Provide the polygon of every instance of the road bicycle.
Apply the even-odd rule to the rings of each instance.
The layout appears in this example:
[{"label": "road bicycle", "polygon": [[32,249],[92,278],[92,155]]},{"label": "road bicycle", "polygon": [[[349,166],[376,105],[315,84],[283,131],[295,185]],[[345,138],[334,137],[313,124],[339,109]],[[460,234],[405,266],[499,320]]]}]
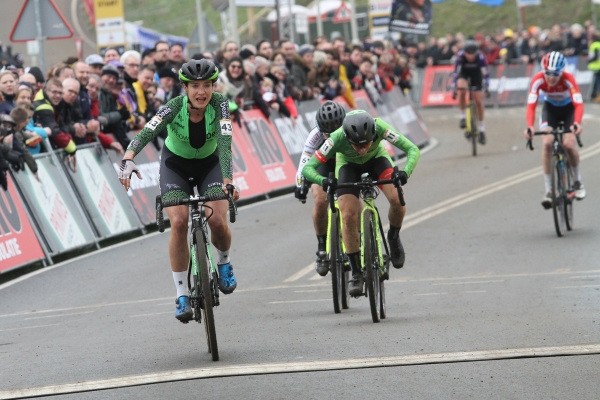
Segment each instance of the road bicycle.
[{"label": "road bicycle", "polygon": [[233,196],[233,185],[227,185],[228,193],[209,194],[201,196],[193,195],[185,199],[163,200],[159,194],[156,198],[156,211],[158,230],[164,233],[164,225],[163,208],[180,205],[189,205],[191,221],[190,252],[190,259],[188,269],[188,286],[190,294],[190,302],[194,314],[193,319],[199,323],[204,322],[208,351],[212,356],[213,361],[219,361],[218,347],[213,307],[219,306],[218,274],[212,254],[212,246],[208,234],[208,221],[212,215],[212,208],[205,203],[225,199],[229,201],[229,218],[231,223],[235,223],[237,211]]},{"label": "road bicycle", "polygon": [[[389,247],[384,233],[379,211],[375,203],[380,191],[377,186],[387,184],[393,184],[397,189],[401,205],[405,205],[402,187],[395,179],[373,180],[367,172],[361,175],[361,181],[350,183],[335,183],[327,192],[331,210],[334,206],[336,189],[358,187],[363,201],[360,217],[360,246],[362,271],[366,289],[365,295],[369,298],[370,309],[373,322],[377,323],[386,318],[385,286],[383,282],[389,278],[389,270],[390,258]],[[398,172],[398,168],[394,166],[394,176]]]},{"label": "road bicycle", "polygon": [[[562,237],[566,232],[573,229],[573,201],[575,198],[575,191],[573,187],[574,180],[566,151],[562,144],[564,134],[573,133],[565,129],[563,121],[558,126],[550,131],[537,131],[530,133],[533,135],[553,135],[551,171],[552,176],[551,185],[551,193],[553,216],[555,229],[558,237]],[[530,137],[527,142],[528,147],[533,150],[532,140]],[[582,148],[582,143],[578,135],[576,137],[578,145]]]}]

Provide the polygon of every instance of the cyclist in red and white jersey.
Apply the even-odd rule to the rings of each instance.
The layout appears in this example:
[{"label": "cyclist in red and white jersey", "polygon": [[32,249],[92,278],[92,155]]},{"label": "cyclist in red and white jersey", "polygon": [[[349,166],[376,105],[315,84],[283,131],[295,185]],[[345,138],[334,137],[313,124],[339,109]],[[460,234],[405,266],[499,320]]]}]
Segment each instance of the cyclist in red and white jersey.
[{"label": "cyclist in red and white jersey", "polygon": [[[543,56],[541,63],[542,70],[533,76],[530,85],[526,113],[527,128],[524,134],[527,139],[531,138],[534,127],[535,114],[539,96],[542,92],[543,106],[538,129],[551,131],[561,121],[576,135],[564,135],[563,144],[568,154],[575,181],[573,187],[575,191],[575,197],[579,200],[583,199],[586,195],[579,168],[579,153],[577,149],[575,136],[582,134],[582,120],[584,112],[583,97],[573,75],[565,70],[566,63],[565,58],[560,52],[554,51]],[[547,209],[552,206],[551,193],[551,158],[553,137],[546,134],[543,138],[542,165],[544,174],[545,194],[542,200],[542,206]]]}]

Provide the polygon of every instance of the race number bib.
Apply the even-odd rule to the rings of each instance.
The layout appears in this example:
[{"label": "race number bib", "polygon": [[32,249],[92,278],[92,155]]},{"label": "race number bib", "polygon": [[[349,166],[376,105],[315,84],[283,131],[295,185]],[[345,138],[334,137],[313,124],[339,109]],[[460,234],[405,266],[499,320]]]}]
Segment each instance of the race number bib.
[{"label": "race number bib", "polygon": [[221,119],[220,122],[221,133],[222,135],[231,136],[233,131],[232,124],[230,119]]}]

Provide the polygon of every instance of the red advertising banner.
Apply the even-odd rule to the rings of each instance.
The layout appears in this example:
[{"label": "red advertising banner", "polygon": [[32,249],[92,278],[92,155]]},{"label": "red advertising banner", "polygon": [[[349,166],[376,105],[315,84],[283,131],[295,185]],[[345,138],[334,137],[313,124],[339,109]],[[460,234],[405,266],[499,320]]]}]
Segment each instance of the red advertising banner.
[{"label": "red advertising banner", "polygon": [[0,273],[24,265],[46,258],[45,257],[43,250],[30,222],[30,219],[25,209],[23,200],[17,191],[13,180],[10,174],[8,174],[8,191],[0,190]]},{"label": "red advertising banner", "polygon": [[244,129],[239,139],[244,139],[247,145],[241,149],[244,160],[254,157],[260,168],[260,172],[263,177],[266,186],[260,189],[264,193],[288,187],[294,184],[295,178],[296,168],[277,130],[271,121],[264,118],[261,111],[257,110],[250,110],[243,113],[243,125]]},{"label": "red advertising banner", "polygon": [[454,69],[454,65],[441,65],[439,66],[430,66],[425,69],[422,83],[421,106],[425,107],[430,106],[448,106],[457,104],[457,101],[452,99],[451,86],[451,75]]},{"label": "red advertising banner", "polygon": [[234,183],[240,191],[240,199],[243,200],[258,196],[263,195],[269,191],[268,183],[266,179],[252,143],[247,140],[248,133],[243,125],[241,127],[236,120],[233,124],[232,159],[233,169],[233,177]]}]

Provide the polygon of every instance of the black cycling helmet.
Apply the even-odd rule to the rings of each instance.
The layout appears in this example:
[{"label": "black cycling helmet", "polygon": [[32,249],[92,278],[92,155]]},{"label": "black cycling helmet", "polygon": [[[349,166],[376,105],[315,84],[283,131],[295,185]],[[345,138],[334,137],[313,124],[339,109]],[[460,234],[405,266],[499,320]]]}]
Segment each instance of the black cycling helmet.
[{"label": "black cycling helmet", "polygon": [[470,54],[474,54],[478,51],[479,47],[478,43],[476,41],[472,40],[466,40],[463,47],[464,52]]},{"label": "black cycling helmet", "polygon": [[328,100],[321,105],[317,111],[316,120],[319,129],[322,133],[329,134],[341,126],[344,120],[346,113],[345,109],[337,103],[330,100]]},{"label": "black cycling helmet", "polygon": [[374,138],[375,128],[375,123],[373,117],[363,110],[355,110],[346,114],[342,125],[345,136],[350,143],[360,145],[371,142]]},{"label": "black cycling helmet", "polygon": [[197,81],[202,80],[208,80],[214,82],[218,79],[219,71],[212,60],[206,59],[195,60],[193,59],[183,64],[179,71],[178,75],[181,82]]}]

